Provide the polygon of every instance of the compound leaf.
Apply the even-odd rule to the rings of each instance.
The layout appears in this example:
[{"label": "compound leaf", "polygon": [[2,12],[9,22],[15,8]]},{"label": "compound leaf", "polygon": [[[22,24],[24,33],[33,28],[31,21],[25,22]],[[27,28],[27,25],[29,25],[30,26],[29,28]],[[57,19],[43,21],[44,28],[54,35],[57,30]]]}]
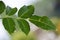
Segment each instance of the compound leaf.
[{"label": "compound leaf", "polygon": [[10,34],[14,32],[15,28],[15,24],[12,18],[5,18],[4,17],[3,22],[4,27]]},{"label": "compound leaf", "polygon": [[37,26],[43,29],[48,30],[56,30],[56,29],[55,25],[51,22],[49,18],[45,16],[41,17],[34,15],[36,16],[33,16],[28,20]]},{"label": "compound leaf", "polygon": [[27,18],[31,17],[34,12],[34,8],[31,4],[30,6],[25,6],[25,5],[19,10],[18,15],[19,17],[23,18]]},{"label": "compound leaf", "polygon": [[8,6],[6,8],[6,14],[8,14],[12,8]]},{"label": "compound leaf", "polygon": [[6,10],[6,14],[10,16],[15,14],[17,12],[17,8],[12,8],[8,6],[7,6]]},{"label": "compound leaf", "polygon": [[27,35],[30,31],[30,27],[27,21],[20,19],[17,20],[17,21],[21,30]]},{"label": "compound leaf", "polygon": [[5,9],[5,5],[1,0],[0,3],[0,15]]}]

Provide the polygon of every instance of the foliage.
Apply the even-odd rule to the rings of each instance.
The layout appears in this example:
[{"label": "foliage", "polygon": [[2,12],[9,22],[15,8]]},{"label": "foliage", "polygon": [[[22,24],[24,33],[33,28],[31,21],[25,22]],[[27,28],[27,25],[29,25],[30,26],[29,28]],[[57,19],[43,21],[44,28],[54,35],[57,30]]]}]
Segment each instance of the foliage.
[{"label": "foliage", "polygon": [[[33,15],[34,11],[34,6],[31,5],[27,6],[25,5],[19,9],[17,16],[14,14],[17,12],[17,8],[15,7],[16,8],[12,8],[8,6],[6,7],[4,3],[1,1],[0,2],[0,14],[2,15],[1,18],[5,29],[11,34],[16,30],[17,30],[17,28],[21,29],[27,36],[30,31],[30,28],[29,23],[25,20],[27,19],[32,23],[36,25],[37,27],[47,30],[56,30],[56,27],[55,26],[50,20],[47,16],[44,16],[40,17],[42,16]],[[2,11],[3,13],[5,9],[5,15],[3,15]],[[17,25],[18,23],[18,27]],[[16,22],[15,23],[15,21],[16,21]],[[16,23],[17,23],[17,24],[16,25]]]}]

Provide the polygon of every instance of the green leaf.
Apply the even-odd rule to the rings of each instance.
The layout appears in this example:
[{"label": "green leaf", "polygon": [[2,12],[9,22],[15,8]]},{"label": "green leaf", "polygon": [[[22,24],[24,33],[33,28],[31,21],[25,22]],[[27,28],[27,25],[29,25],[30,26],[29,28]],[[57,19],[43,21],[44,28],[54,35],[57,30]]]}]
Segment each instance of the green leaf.
[{"label": "green leaf", "polygon": [[1,0],[0,3],[0,15],[5,9],[5,5]]},{"label": "green leaf", "polygon": [[51,22],[49,18],[45,16],[39,18],[39,16],[35,16],[37,15],[33,16],[28,20],[37,26],[43,29],[48,30],[56,30],[56,29],[55,25]]},{"label": "green leaf", "polygon": [[10,34],[14,32],[15,28],[15,24],[12,18],[5,18],[4,17],[3,22],[4,27]]},{"label": "green leaf", "polygon": [[11,9],[12,11],[12,8],[8,6],[6,8],[6,13],[7,15],[10,11]]},{"label": "green leaf", "polygon": [[23,18],[27,18],[31,17],[34,12],[34,6],[31,5],[27,6],[24,5],[19,11],[18,14],[19,17]]},{"label": "green leaf", "polygon": [[6,10],[6,14],[10,16],[15,14],[17,12],[17,8],[12,8],[8,6],[7,6]]},{"label": "green leaf", "polygon": [[27,35],[30,31],[30,27],[27,21],[20,19],[17,20],[19,26],[23,32]]}]

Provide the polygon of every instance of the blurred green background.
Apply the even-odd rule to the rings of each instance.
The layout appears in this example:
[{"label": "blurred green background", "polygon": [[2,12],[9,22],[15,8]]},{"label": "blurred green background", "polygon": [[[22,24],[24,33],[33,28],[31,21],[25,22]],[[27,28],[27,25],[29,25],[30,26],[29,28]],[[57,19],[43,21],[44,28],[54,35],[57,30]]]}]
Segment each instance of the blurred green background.
[{"label": "blurred green background", "polygon": [[27,35],[21,31],[19,31],[12,34],[12,40],[36,40],[36,37],[35,39],[36,35],[32,32],[31,32]]}]

